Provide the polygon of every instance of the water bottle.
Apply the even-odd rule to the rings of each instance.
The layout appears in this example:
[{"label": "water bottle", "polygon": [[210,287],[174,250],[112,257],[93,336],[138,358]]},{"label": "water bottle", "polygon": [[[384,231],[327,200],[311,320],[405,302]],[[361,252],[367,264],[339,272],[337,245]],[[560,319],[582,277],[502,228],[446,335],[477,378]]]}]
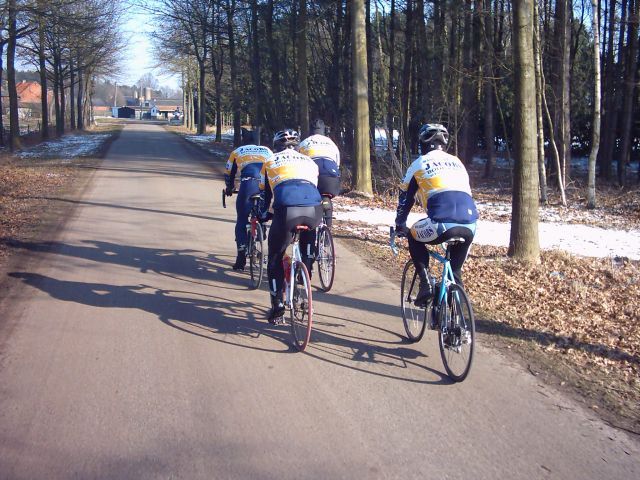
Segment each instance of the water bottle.
[{"label": "water bottle", "polygon": [[288,279],[288,275],[291,263],[290,258],[288,254],[284,254],[282,262],[284,271],[285,279],[286,282]]}]

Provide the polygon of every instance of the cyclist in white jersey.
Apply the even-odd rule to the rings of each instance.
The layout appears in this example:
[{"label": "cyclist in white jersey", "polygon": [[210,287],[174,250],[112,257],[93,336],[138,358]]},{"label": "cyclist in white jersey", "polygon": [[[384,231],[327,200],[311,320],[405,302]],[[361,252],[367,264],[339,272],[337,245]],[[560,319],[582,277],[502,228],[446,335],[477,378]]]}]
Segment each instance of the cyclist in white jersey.
[{"label": "cyclist in white jersey", "polygon": [[269,323],[278,324],[282,321],[285,310],[283,296],[284,271],[282,261],[286,248],[291,242],[297,225],[304,225],[310,228],[299,235],[302,259],[310,272],[315,254],[315,228],[322,220],[321,198],[317,188],[318,166],[308,157],[295,150],[299,143],[299,134],[294,130],[289,129],[276,132],[273,141],[274,155],[264,162],[261,173],[260,189],[263,193],[262,211],[261,216],[264,221],[268,218],[268,210],[273,198],[273,219],[268,236],[268,260],[267,269],[271,300],[271,309],[268,315]]},{"label": "cyclist in white jersey", "polygon": [[[401,186],[396,219],[396,230],[407,235],[410,253],[420,280],[419,292],[414,303],[418,306],[425,306],[434,293],[428,279],[429,256],[426,244],[436,245],[454,237],[462,237],[466,242],[451,246],[451,265],[456,282],[462,284],[461,270],[474,237],[478,215],[476,205],[472,198],[468,174],[463,164],[456,156],[446,153],[445,149],[448,143],[449,135],[445,127],[439,124],[427,124],[420,127],[419,138],[421,154],[409,167]],[[408,215],[416,200],[426,211],[427,217],[416,222],[409,231],[406,225]]]},{"label": "cyclist in white jersey", "polygon": [[237,257],[232,269],[237,270],[243,270],[246,263],[247,229],[248,219],[252,207],[251,196],[260,192],[259,187],[260,173],[264,162],[273,154],[268,147],[255,145],[248,139],[243,138],[243,144],[232,152],[226,164],[225,173],[225,195],[232,196],[236,175],[239,171],[240,183],[237,195],[236,204],[237,219],[235,229],[235,239],[237,247]]},{"label": "cyclist in white jersey", "polygon": [[298,151],[312,158],[319,168],[318,189],[321,194],[324,197],[322,203],[324,210],[325,223],[330,227],[332,223],[332,203],[331,199],[340,193],[340,152],[333,140],[325,135],[325,125],[323,121],[319,119],[313,122],[311,130],[311,135],[301,142],[298,148]]}]

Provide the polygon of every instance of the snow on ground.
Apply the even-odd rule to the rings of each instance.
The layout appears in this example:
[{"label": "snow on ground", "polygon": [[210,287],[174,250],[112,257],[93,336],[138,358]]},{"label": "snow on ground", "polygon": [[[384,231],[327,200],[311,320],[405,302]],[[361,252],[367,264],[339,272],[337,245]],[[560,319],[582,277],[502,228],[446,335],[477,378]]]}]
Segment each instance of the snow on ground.
[{"label": "snow on ground", "polygon": [[[557,249],[566,251],[573,254],[590,257],[625,257],[636,260],[640,260],[640,230],[615,230],[576,224],[553,223],[541,222],[539,225],[540,249]],[[338,220],[363,222],[377,227],[382,231],[388,231],[389,226],[394,225],[396,212],[389,210],[348,206],[341,206],[336,204],[334,208],[334,217]],[[510,234],[510,223],[478,220],[474,244],[508,247]],[[418,213],[411,213],[406,224],[411,225],[426,215]]]},{"label": "snow on ground", "polygon": [[83,156],[87,156],[99,151],[104,142],[108,140],[111,136],[110,134],[95,134],[93,135],[66,135],[62,137],[44,142],[33,147],[21,150],[16,154],[21,158],[59,158],[70,159]]}]

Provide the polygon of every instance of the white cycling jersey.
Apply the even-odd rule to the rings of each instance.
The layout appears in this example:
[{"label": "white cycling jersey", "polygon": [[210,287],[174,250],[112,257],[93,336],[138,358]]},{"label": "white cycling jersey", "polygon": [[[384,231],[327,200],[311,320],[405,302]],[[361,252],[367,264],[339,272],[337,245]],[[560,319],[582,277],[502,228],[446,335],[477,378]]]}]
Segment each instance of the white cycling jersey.
[{"label": "white cycling jersey", "polygon": [[316,134],[308,137],[299,144],[298,151],[312,158],[313,159],[322,157],[323,158],[327,158],[333,160],[339,167],[340,163],[340,153],[335,143],[328,137],[323,135],[322,135]]}]

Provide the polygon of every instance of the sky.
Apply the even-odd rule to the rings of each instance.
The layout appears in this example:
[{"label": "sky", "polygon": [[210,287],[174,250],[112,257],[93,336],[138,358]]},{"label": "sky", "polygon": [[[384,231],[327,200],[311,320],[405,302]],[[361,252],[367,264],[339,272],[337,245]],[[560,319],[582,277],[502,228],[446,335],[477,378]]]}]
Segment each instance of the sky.
[{"label": "sky", "polygon": [[122,31],[126,38],[130,38],[127,44],[127,50],[123,52],[122,73],[118,83],[129,85],[135,84],[144,74],[149,73],[153,74],[158,80],[160,86],[168,86],[174,89],[180,88],[178,76],[169,74],[161,68],[154,68],[154,62],[152,54],[152,47],[148,35],[153,30],[154,22],[149,18],[149,14],[132,5],[127,11],[126,16],[126,20],[122,27]]}]

